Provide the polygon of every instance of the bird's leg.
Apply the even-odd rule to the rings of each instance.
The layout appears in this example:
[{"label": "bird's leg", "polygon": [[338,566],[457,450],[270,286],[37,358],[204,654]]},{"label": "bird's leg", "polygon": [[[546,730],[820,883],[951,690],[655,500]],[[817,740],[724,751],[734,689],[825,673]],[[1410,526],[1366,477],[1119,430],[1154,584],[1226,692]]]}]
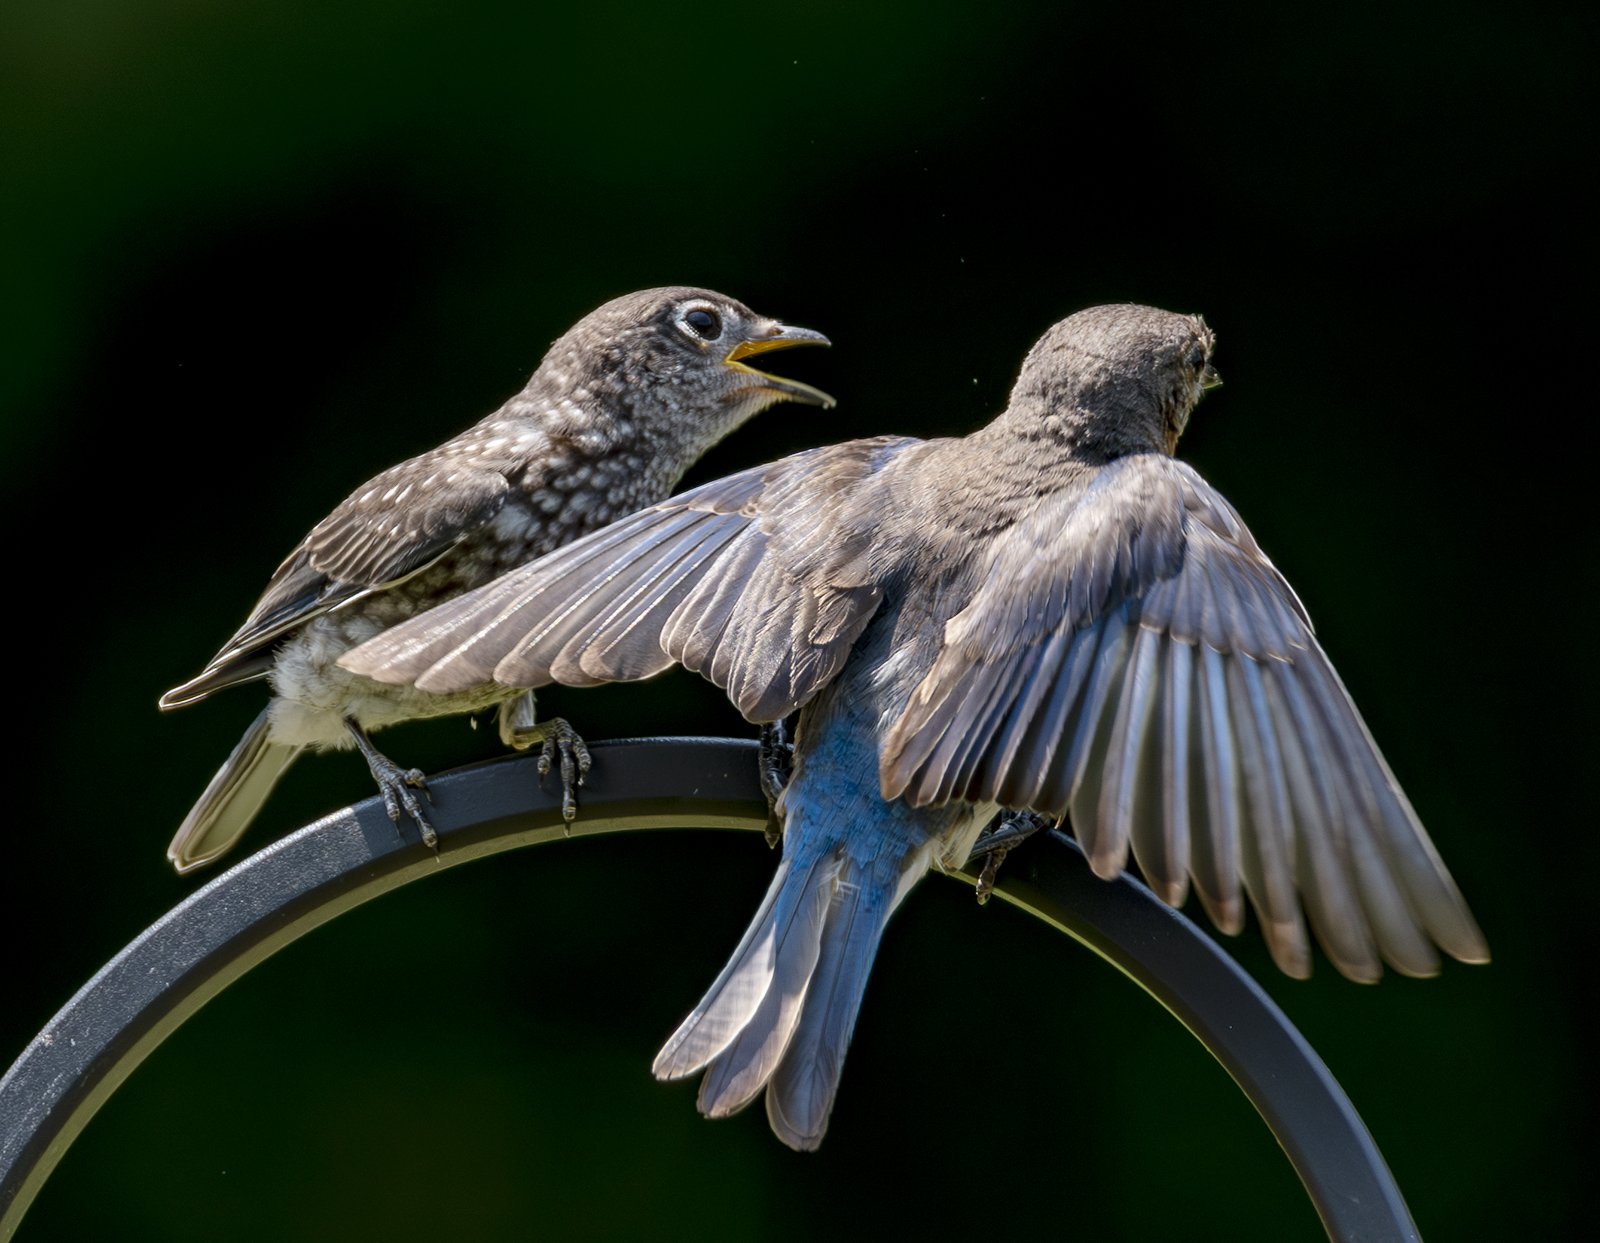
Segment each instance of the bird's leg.
[{"label": "bird's leg", "polygon": [[575,791],[582,783],[591,766],[590,754],[582,739],[564,719],[556,718],[536,723],[534,695],[531,690],[503,704],[500,710],[499,727],[502,741],[518,750],[526,750],[538,743],[543,744],[538,766],[541,786],[558,752],[563,790],[563,818],[569,824],[575,819],[577,810]]},{"label": "bird's leg", "polygon": [[759,762],[760,784],[769,804],[769,818],[765,833],[766,841],[769,847],[776,847],[783,838],[784,820],[777,810],[777,804],[792,774],[793,745],[788,742],[784,722],[780,720],[761,725],[759,745]]},{"label": "bird's leg", "polygon": [[998,871],[1009,851],[1041,829],[1050,827],[1052,822],[1047,818],[1030,811],[1003,810],[972,849],[972,856],[986,855],[987,859],[976,884],[976,896],[980,905],[985,904],[993,892]]},{"label": "bird's leg", "polygon": [[367,763],[383,797],[387,814],[397,827],[402,808],[418,824],[424,844],[437,852],[438,841],[436,832],[423,814],[420,803],[411,788],[421,789],[426,794],[425,775],[418,769],[403,770],[376,749],[362,727],[352,718],[346,717],[345,723]]}]

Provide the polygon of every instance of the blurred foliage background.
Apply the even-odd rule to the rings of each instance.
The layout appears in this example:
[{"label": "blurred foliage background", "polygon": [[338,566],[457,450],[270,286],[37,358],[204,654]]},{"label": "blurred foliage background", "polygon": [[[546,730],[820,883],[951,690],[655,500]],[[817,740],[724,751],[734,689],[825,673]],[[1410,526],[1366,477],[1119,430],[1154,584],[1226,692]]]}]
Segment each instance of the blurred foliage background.
[{"label": "blurred foliage background", "polygon": [[[1597,1100],[1586,888],[1598,849],[1580,775],[1593,770],[1594,659],[1549,619],[1583,618],[1588,559],[1592,204],[1577,118],[1590,29],[1573,9],[1478,2],[1306,6],[1072,3],[553,5],[497,0],[5,0],[0,9],[0,459],[11,551],[7,845],[0,890],[7,969],[0,1023],[9,1060],[107,957],[196,886],[166,870],[167,838],[261,702],[256,687],[162,718],[155,697],[202,667],[303,532],[369,475],[475,421],[521,385],[551,339],[606,297],[665,282],[708,284],[835,340],[784,365],[841,398],[836,411],[777,408],[714,450],[690,483],[817,443],[874,433],[960,434],[996,411],[1027,345],[1057,317],[1102,300],[1140,300],[1209,317],[1227,384],[1199,409],[1182,451],[1233,500],[1292,583],[1491,939],[1494,964],[1362,989],[1320,964],[1305,985],[1275,975],[1253,927],[1229,945],[1318,1048],[1367,1120],[1428,1238],[1560,1237],[1579,1220]],[[1066,938],[935,878],[897,916],[878,962],[826,1146],[800,1157],[771,1140],[759,1109],[720,1125],[695,1116],[692,1085],[655,1085],[649,1058],[721,966],[774,864],[758,837],[678,833],[528,851],[453,871],[357,910],[295,944],[210,1005],[140,1068],[72,1149],[24,1223],[22,1239],[345,1239],[970,1237],[988,1231],[1101,1239],[1317,1239],[1321,1231],[1289,1164],[1225,1074],[1158,1005]],[[708,684],[675,674],[645,686],[542,695],[590,736],[749,732]],[[372,791],[349,755],[303,762],[271,801],[250,846]],[[387,753],[432,771],[496,753],[493,733],[455,720],[385,734]]]}]

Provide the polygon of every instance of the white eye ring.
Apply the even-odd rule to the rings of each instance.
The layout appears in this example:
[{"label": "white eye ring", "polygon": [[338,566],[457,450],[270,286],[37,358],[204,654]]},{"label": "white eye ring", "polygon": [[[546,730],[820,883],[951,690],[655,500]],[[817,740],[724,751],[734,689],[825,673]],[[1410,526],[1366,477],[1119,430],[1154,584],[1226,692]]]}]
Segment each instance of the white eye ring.
[{"label": "white eye ring", "polygon": [[723,328],[720,316],[712,309],[705,307],[694,307],[684,313],[680,322],[684,329],[694,338],[705,341],[712,341],[721,336]]}]

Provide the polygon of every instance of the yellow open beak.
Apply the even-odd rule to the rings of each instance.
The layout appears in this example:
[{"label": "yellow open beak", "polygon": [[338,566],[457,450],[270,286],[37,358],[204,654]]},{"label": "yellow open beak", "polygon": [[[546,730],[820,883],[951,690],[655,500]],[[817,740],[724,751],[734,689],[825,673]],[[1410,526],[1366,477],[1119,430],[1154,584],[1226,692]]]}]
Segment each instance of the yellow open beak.
[{"label": "yellow open beak", "polygon": [[739,342],[724,359],[725,365],[759,378],[763,387],[780,393],[792,400],[831,409],[837,402],[829,395],[815,387],[760,371],[739,361],[747,357],[802,345],[830,346],[831,342],[822,334],[813,330],[781,325],[769,336]]}]

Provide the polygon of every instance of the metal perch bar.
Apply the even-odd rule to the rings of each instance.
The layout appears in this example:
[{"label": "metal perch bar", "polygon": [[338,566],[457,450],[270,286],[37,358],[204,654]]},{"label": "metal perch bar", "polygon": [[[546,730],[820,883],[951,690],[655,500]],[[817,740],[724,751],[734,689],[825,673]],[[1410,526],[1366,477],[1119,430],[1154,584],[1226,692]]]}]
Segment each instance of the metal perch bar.
[{"label": "metal perch bar", "polygon": [[[468,860],[568,836],[559,794],[539,790],[533,756],[489,761],[430,779],[439,855],[425,848],[408,820],[400,837],[377,797],[331,814],[264,849],[206,885],[145,931],[95,975],[47,1025],[0,1080],[0,1243],[9,1239],[41,1186],[90,1118],[146,1056],[212,997],[271,954],[326,921],[391,889]],[[994,894],[1057,927],[1110,961],[1171,1011],[1224,1066],[1255,1105],[1289,1156],[1333,1240],[1415,1240],[1419,1237],[1399,1190],[1358,1114],[1321,1060],[1267,994],[1203,932],[1127,875],[1109,883],[1096,878],[1069,836],[1042,832],[1008,861]],[[758,780],[756,743],[721,739],[653,739],[598,744],[572,836],[676,826],[764,831],[769,814]]]}]

